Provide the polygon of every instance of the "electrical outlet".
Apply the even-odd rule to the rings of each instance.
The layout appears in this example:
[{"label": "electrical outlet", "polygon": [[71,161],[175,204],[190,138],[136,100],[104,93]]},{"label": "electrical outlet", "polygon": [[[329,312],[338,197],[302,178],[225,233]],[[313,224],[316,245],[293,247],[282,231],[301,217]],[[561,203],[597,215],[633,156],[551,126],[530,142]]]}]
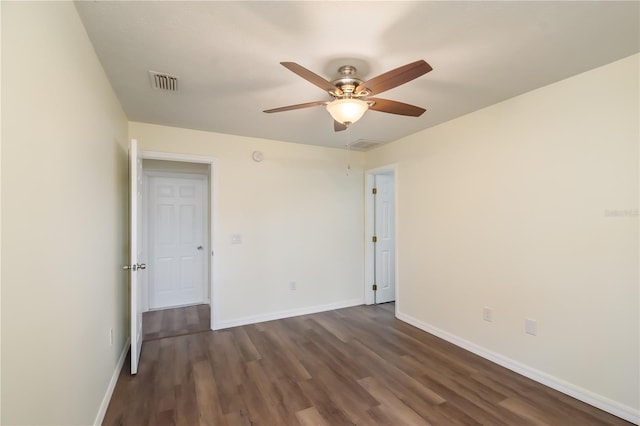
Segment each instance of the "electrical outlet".
[{"label": "electrical outlet", "polygon": [[537,335],[537,322],[535,319],[531,319],[527,318],[525,321],[525,332],[528,334],[535,336]]},{"label": "electrical outlet", "polygon": [[296,291],[297,287],[297,285],[296,281],[290,281],[289,284],[290,291]]},{"label": "electrical outlet", "polygon": [[491,322],[493,322],[493,312],[492,308],[488,307],[484,307],[483,312],[483,317],[484,321]]},{"label": "electrical outlet", "polygon": [[113,328],[111,328],[109,333],[110,339],[110,346],[113,346],[114,342],[114,332]]}]

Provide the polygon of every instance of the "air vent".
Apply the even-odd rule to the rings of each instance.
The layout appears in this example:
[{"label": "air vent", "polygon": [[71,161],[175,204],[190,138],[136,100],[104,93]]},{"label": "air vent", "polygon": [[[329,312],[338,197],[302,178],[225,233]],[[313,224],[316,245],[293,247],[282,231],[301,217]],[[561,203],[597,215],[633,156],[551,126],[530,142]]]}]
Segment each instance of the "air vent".
[{"label": "air vent", "polygon": [[351,149],[362,151],[366,151],[372,148],[383,144],[384,143],[380,141],[361,139],[359,139],[351,145],[350,146]]},{"label": "air vent", "polygon": [[152,86],[156,89],[160,90],[173,92],[177,92],[179,88],[178,85],[178,77],[164,73],[153,71],[149,71]]}]

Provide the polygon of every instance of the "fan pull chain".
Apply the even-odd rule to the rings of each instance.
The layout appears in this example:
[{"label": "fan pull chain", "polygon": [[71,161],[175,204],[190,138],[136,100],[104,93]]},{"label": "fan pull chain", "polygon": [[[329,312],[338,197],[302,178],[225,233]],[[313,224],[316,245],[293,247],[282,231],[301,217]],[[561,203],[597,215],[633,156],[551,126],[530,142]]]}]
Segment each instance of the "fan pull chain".
[{"label": "fan pull chain", "polygon": [[347,138],[347,145],[346,143],[347,149],[347,167],[346,176],[349,176],[351,168],[351,163],[350,165],[351,157],[351,133],[350,126],[348,126],[346,130]]}]

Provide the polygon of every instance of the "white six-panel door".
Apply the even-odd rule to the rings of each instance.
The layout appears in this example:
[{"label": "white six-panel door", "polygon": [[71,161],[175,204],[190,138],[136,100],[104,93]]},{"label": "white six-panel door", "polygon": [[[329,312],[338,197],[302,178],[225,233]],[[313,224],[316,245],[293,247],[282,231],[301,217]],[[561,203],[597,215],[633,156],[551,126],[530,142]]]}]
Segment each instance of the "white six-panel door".
[{"label": "white six-panel door", "polygon": [[149,309],[159,309],[200,303],[204,303],[205,265],[205,216],[203,211],[206,183],[204,177],[167,177],[151,176],[149,183],[149,251],[150,263],[148,271],[149,275]]},{"label": "white six-panel door", "polygon": [[376,259],[375,266],[375,281],[377,285],[376,303],[383,303],[395,300],[395,210],[394,175],[379,174],[375,176],[375,186],[377,189],[377,193],[375,197],[375,232],[377,239],[377,243],[375,243],[375,255]]}]

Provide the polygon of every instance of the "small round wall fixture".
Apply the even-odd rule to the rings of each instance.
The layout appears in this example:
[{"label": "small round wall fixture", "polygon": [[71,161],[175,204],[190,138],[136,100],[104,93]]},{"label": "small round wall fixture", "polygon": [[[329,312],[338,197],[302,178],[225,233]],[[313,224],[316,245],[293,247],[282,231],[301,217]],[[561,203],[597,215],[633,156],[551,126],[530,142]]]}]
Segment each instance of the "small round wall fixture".
[{"label": "small round wall fixture", "polygon": [[255,162],[259,162],[263,161],[264,157],[263,153],[260,151],[254,151],[252,154],[252,158]]}]

